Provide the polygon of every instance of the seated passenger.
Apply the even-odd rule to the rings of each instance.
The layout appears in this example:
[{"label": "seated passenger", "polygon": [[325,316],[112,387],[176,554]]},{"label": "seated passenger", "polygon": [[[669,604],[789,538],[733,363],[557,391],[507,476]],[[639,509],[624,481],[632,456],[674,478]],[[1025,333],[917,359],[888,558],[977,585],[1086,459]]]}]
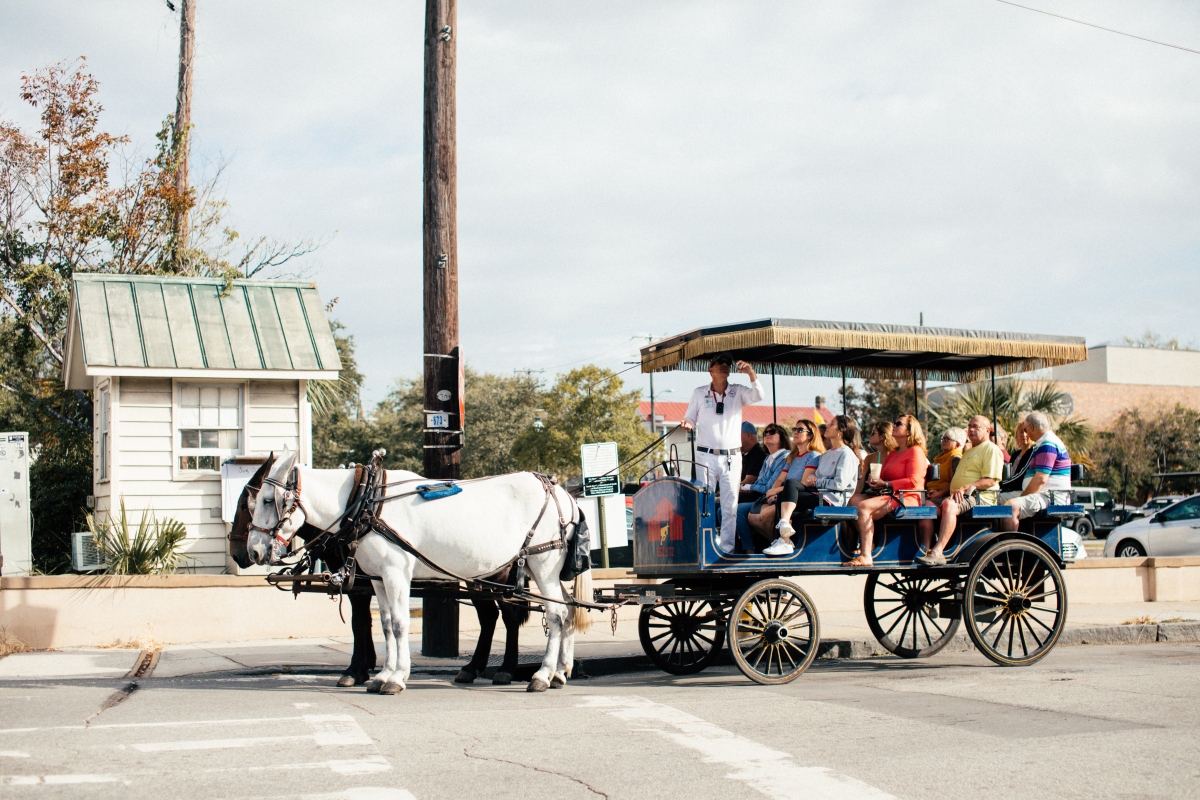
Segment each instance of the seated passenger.
[{"label": "seated passenger", "polygon": [[826,428],[826,436],[831,446],[819,459],[815,472],[800,482],[788,480],[779,507],[780,521],[777,527],[779,536],[763,553],[769,556],[786,556],[794,552],[795,547],[791,540],[795,533],[790,521],[793,512],[798,508],[815,508],[818,504],[844,506],[858,484],[860,468],[861,437],[852,418],[839,414]]},{"label": "seated passenger", "polygon": [[815,472],[820,454],[826,450],[819,436],[816,424],[812,420],[802,419],[797,421],[792,429],[792,449],[788,456],[783,470],[757,507],[752,509],[748,517],[750,528],[761,540],[764,545],[774,538],[771,533],[776,521],[776,506],[788,480],[802,481],[805,476]]},{"label": "seated passenger", "polygon": [[999,488],[1001,494],[1013,491],[1019,491],[1033,451],[1032,449],[1033,441],[1029,436],[1023,419],[1014,430],[1013,438],[1020,451],[1012,458],[1009,477],[1001,481]]},{"label": "seated passenger", "polygon": [[940,501],[940,532],[937,542],[931,547],[933,520],[920,520],[919,525],[919,541],[928,552],[916,560],[928,566],[945,565],[944,549],[952,537],[959,517],[978,505],[996,505],[999,482],[1003,474],[1003,456],[1000,448],[987,437],[992,422],[981,414],[971,418],[965,433],[971,447],[965,451],[954,472],[949,494]]},{"label": "seated passenger", "polygon": [[1053,432],[1047,415],[1036,411],[1026,415],[1024,423],[1028,436],[1035,439],[1023,479],[1021,492],[1008,492],[1000,495],[1000,502],[1008,504],[1012,509],[1012,518],[1003,520],[1003,530],[1016,531],[1020,520],[1031,517],[1046,509],[1054,500],[1053,494],[1069,502],[1071,483],[1071,460],[1065,445]]},{"label": "seated passenger", "polygon": [[[749,421],[743,421],[741,427],[742,476],[739,485],[751,484],[756,480],[760,473],[768,453],[760,442],[757,430],[754,424]],[[744,497],[739,493],[739,502],[750,502],[757,498],[749,497]]]},{"label": "seated passenger", "polygon": [[866,482],[869,476],[871,465],[878,464],[881,468],[887,456],[896,449],[896,442],[892,435],[892,423],[887,421],[875,422],[868,439],[868,443],[872,450],[863,458],[860,482],[849,504],[853,506],[868,495],[866,491]]},{"label": "seated passenger", "polygon": [[774,484],[787,467],[787,458],[790,453],[787,443],[787,432],[782,426],[772,423],[764,428],[763,443],[768,454],[754,483],[743,484],[738,507],[738,533],[744,552],[753,552],[753,532],[749,526],[748,514],[753,509],[757,513],[756,504]]},{"label": "seated passenger", "polygon": [[872,555],[875,519],[880,519],[902,506],[916,506],[921,504],[928,459],[926,453],[926,442],[919,422],[914,416],[905,414],[897,418],[891,432],[898,446],[885,460],[878,480],[868,478],[867,489],[882,493],[875,496],[865,496],[856,505],[858,510],[857,525],[860,541],[859,554],[841,565],[851,567],[873,566]]},{"label": "seated passenger", "polygon": [[1005,463],[1010,463],[1011,457],[1008,448],[1008,435],[1004,428],[1001,427],[991,433],[991,441],[997,444],[1001,449]]},{"label": "seated passenger", "polygon": [[940,475],[938,479],[928,481],[926,485],[926,502],[935,505],[945,498],[949,494],[951,481],[957,465],[963,454],[963,450],[968,440],[966,431],[958,427],[953,427],[943,432],[941,440],[941,452],[931,460],[939,467]]}]

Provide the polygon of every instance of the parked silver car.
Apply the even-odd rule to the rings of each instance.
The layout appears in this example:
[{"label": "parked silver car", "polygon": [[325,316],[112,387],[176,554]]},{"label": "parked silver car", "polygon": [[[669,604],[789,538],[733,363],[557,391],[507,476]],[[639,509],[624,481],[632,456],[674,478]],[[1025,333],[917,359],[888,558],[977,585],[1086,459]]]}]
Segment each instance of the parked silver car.
[{"label": "parked silver car", "polygon": [[1104,552],[1106,557],[1173,556],[1200,555],[1200,493],[1158,511],[1147,517],[1135,519],[1112,530],[1107,538]]}]

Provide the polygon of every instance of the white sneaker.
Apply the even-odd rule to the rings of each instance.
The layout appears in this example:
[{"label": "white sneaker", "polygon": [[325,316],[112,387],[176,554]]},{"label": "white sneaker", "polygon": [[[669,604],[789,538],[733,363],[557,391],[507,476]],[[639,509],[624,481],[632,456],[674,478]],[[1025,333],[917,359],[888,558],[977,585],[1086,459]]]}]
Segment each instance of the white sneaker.
[{"label": "white sneaker", "polygon": [[762,551],[763,554],[769,556],[788,556],[795,552],[795,546],[782,538],[777,538],[771,545]]},{"label": "white sneaker", "polygon": [[790,537],[795,535],[795,530],[789,520],[781,520],[776,524],[776,529],[790,538]]}]

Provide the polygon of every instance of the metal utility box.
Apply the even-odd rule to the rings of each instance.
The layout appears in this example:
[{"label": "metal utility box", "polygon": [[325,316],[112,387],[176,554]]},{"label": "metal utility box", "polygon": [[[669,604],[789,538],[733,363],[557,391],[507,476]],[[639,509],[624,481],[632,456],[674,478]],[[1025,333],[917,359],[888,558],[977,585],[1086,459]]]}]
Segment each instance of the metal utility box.
[{"label": "metal utility box", "polygon": [[0,433],[0,574],[5,576],[28,575],[32,568],[30,495],[29,488],[29,467],[28,434],[24,432]]}]

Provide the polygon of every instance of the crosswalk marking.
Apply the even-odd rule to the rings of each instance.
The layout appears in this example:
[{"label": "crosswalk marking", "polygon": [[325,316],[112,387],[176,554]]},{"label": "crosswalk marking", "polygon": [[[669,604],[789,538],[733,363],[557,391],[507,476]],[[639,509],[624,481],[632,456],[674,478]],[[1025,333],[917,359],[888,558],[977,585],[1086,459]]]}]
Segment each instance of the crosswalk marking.
[{"label": "crosswalk marking", "polygon": [[644,728],[703,755],[705,762],[726,765],[734,770],[725,777],[745,783],[769,797],[779,800],[894,800],[893,796],[856,779],[839,775],[824,767],[803,767],[794,763],[791,756],[736,734],[683,711],[636,696],[622,695],[595,695],[583,697],[579,706],[601,710],[616,718],[648,727]]}]

